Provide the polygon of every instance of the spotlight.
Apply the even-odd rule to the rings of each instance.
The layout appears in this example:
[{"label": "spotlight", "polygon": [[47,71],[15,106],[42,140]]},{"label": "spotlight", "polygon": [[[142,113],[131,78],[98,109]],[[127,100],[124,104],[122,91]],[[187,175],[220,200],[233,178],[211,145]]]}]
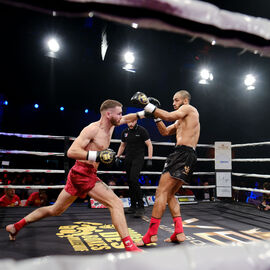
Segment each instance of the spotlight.
[{"label": "spotlight", "polygon": [[255,85],[256,79],[252,74],[247,74],[249,75],[246,75],[244,82],[245,86],[246,84],[246,89],[249,90],[253,90],[255,89]]},{"label": "spotlight", "polygon": [[36,104],[35,103],[34,108],[38,109],[40,107],[38,106],[40,105]]},{"label": "spotlight", "polygon": [[138,28],[138,24],[136,23],[132,23],[132,27],[136,29]]},{"label": "spotlight", "polygon": [[50,51],[51,52],[55,53],[59,51],[60,47],[60,46],[58,42],[55,38],[50,38],[52,39],[48,40],[47,44]]},{"label": "spotlight", "polygon": [[124,54],[124,58],[126,63],[122,68],[127,71],[130,72],[134,73],[136,72],[135,68],[133,64],[135,60],[135,58],[133,52],[129,51],[128,51]]},{"label": "spotlight", "polygon": [[199,83],[200,84],[209,84],[209,82],[213,80],[213,74],[206,69],[202,69],[200,73],[201,80],[200,78]]},{"label": "spotlight", "polygon": [[89,111],[88,109],[85,109],[85,110],[86,115]]},{"label": "spotlight", "polygon": [[7,106],[8,105],[8,101],[6,100],[2,103]]},{"label": "spotlight", "polygon": [[60,108],[60,111],[64,111],[64,107],[62,105]]},{"label": "spotlight", "polygon": [[134,54],[131,52],[129,51],[125,53],[124,58],[127,64],[132,64],[135,60]]}]

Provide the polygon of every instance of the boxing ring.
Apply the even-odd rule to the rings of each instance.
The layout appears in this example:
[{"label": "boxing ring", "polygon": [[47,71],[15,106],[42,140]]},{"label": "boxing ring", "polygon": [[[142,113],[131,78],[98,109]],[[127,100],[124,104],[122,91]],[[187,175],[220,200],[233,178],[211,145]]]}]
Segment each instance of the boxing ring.
[{"label": "boxing ring", "polygon": [[[218,192],[214,192],[215,196],[214,201],[197,201],[194,196],[177,196],[180,203],[184,229],[187,239],[182,245],[163,242],[174,230],[170,214],[167,208],[164,214],[159,230],[159,241],[155,244],[144,247],[146,254],[129,255],[125,253],[119,236],[112,226],[109,211],[101,204],[91,199],[91,209],[87,203],[75,203],[63,214],[59,217],[51,217],[29,225],[20,232],[15,243],[10,242],[4,229],[7,224],[14,222],[33,211],[34,207],[1,208],[0,212],[2,229],[0,233],[2,240],[0,244],[1,253],[0,258],[7,262],[7,267],[12,267],[15,262],[11,259],[19,260],[32,258],[31,260],[42,260],[43,255],[47,259],[41,263],[47,265],[63,259],[60,255],[72,255],[73,263],[80,259],[77,255],[91,255],[91,264],[97,260],[99,267],[118,267],[119,261],[133,261],[133,257],[143,256],[143,263],[150,263],[154,256],[164,256],[164,261],[173,254],[178,254],[166,267],[170,267],[176,259],[187,268],[197,263],[201,266],[201,262],[194,260],[198,253],[216,254],[216,260],[206,255],[208,261],[207,266],[218,264],[220,259],[219,254],[223,254],[222,260],[228,258],[227,267],[235,263],[256,264],[269,258],[270,245],[267,239],[270,238],[270,233],[269,229],[270,219],[269,213],[260,211],[252,205],[225,200],[216,196]],[[145,196],[146,213],[138,220],[126,214],[130,235],[135,241],[140,239],[146,231],[151,217],[152,206],[154,202],[154,196]],[[5,136],[11,139],[15,137],[25,140],[43,139],[64,141],[64,149],[67,138],[71,143],[75,138],[71,137],[12,133],[0,132],[0,136]],[[1,149],[0,154],[9,155],[51,157],[56,156],[61,159],[65,158],[65,152],[46,152],[36,151]],[[54,174],[63,176],[66,170],[1,168],[0,173]],[[65,185],[0,185],[1,189],[5,188],[24,189],[56,189],[60,191]],[[269,162],[270,158],[232,158],[232,163],[255,162]],[[268,179],[270,175],[231,172],[231,175],[237,178],[256,177]],[[268,146],[270,142],[231,145],[230,151],[238,148]],[[231,185],[230,190],[235,191],[250,191],[264,193],[270,193],[270,191]],[[101,170],[97,172],[101,180],[106,174],[119,176],[126,171],[112,170]],[[165,147],[172,150],[175,143],[165,142],[153,142],[154,149]],[[183,186],[189,189],[212,189],[216,191],[218,187],[214,184],[205,186]],[[213,177],[218,172],[196,171],[193,176],[198,177],[207,175]],[[215,149],[218,144],[198,144],[198,149]],[[208,158],[198,157],[198,163],[211,163],[216,162],[216,158]],[[142,170],[141,175],[160,175],[161,171]],[[153,163],[158,161],[163,162],[167,157],[153,156]],[[142,186],[143,190],[155,190],[158,186]],[[111,145],[117,147],[121,140],[111,139]],[[129,207],[129,198],[122,198],[124,207]],[[115,190],[129,188],[126,186],[110,186]],[[230,257],[237,251],[237,259],[232,261]],[[241,262],[242,257],[251,257],[250,261]],[[260,254],[253,252],[258,248],[264,251]],[[159,263],[159,269],[166,268]],[[140,266],[134,264],[134,269]],[[99,261],[100,256],[105,257]]]},{"label": "boxing ring", "polygon": [[[157,244],[150,245],[144,248],[145,252],[140,254],[129,253],[125,252],[120,239],[111,224],[110,216],[107,209],[103,209],[101,204],[93,202],[90,209],[87,204],[74,204],[60,217],[51,217],[26,226],[20,233],[15,242],[10,242],[4,229],[6,224],[16,221],[32,211],[34,207],[0,208],[0,215],[0,270],[19,269],[70,269],[79,268],[92,269],[126,269],[128,264],[129,269],[149,268],[154,269],[174,269],[178,266],[184,269],[228,269],[233,268],[270,269],[269,213],[261,211],[251,205],[219,199],[217,192],[231,192],[233,197],[236,192],[248,191],[260,193],[270,193],[269,191],[235,185],[220,186],[216,184],[207,186],[184,186],[190,189],[212,189],[216,191],[214,201],[198,202],[192,197],[178,198],[181,207],[184,229],[188,240],[181,244],[170,244],[162,241],[174,231],[168,208],[164,214],[159,230],[159,240]],[[122,23],[130,24],[135,21],[141,27],[169,31],[189,35],[195,38],[199,37],[210,42],[214,39],[217,44],[227,47],[236,47],[266,56],[270,56],[269,35],[270,20],[221,10],[210,4],[191,0],[181,1],[148,1],[107,1],[111,6],[118,5],[121,11],[104,7],[105,1],[88,1],[87,11],[76,15],[89,16],[89,6],[96,16]],[[154,198],[150,196],[145,201],[149,206],[141,220],[126,216],[131,238],[139,240],[148,228]],[[67,173],[67,163],[64,162],[64,169],[8,168],[0,169],[2,173],[18,173],[63,175]],[[0,0],[1,2],[57,16],[73,16],[72,11],[56,11],[35,5],[34,1],[26,1],[22,4],[16,1]],[[7,149],[0,149],[3,155],[11,155],[66,158],[64,152],[48,152]],[[1,132],[0,136],[7,136],[28,139],[71,140],[75,139],[59,136],[37,135]],[[250,178],[269,179],[270,175],[265,174],[238,172],[228,170],[222,172],[224,177],[230,176],[243,179]],[[0,185],[0,188],[61,190],[64,185],[18,185]],[[270,162],[270,158],[232,158],[232,164],[247,162],[256,163]],[[270,142],[231,145],[231,149],[250,147],[270,146]],[[218,171],[195,171],[194,176],[209,176],[216,177]],[[99,170],[98,175],[112,174],[120,175],[126,172],[117,170]],[[198,163],[216,163],[216,158],[205,158],[199,157]],[[160,175],[161,171],[141,171],[142,175]],[[140,9],[142,16],[134,16],[131,10],[135,7]],[[163,162],[166,157],[154,156],[153,162]],[[197,147],[215,149],[214,144],[202,145]],[[157,143],[153,145],[172,147],[172,143]],[[154,190],[157,186],[147,186],[141,188]],[[126,186],[116,186],[111,189],[126,189]],[[124,207],[128,207],[128,200],[123,200]],[[225,32],[231,31],[229,39]],[[119,143],[119,140],[112,140],[112,143]]]}]

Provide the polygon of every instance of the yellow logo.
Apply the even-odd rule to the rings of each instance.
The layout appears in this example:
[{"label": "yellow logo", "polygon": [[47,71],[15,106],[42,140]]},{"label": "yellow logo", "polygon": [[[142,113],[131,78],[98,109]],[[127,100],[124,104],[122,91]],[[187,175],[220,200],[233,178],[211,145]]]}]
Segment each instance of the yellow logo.
[{"label": "yellow logo", "polygon": [[100,158],[102,162],[107,164],[112,163],[113,159],[113,152],[109,151],[103,151],[100,156]]},{"label": "yellow logo", "polygon": [[[124,246],[119,235],[112,224],[107,224],[91,222],[73,222],[74,225],[62,226],[59,227],[59,231],[56,235],[61,238],[67,238],[69,242],[72,246],[74,250],[79,252],[93,250],[93,251],[104,250],[109,250],[113,248],[118,249],[124,249]],[[134,242],[139,241],[142,237],[142,235],[133,230],[129,228],[129,233]]]},{"label": "yellow logo", "polygon": [[190,171],[190,167],[188,166],[184,166],[184,174],[188,175]]},{"label": "yellow logo", "polygon": [[148,102],[148,99],[145,94],[139,94],[138,98],[140,102],[140,103],[145,104],[149,103]]}]

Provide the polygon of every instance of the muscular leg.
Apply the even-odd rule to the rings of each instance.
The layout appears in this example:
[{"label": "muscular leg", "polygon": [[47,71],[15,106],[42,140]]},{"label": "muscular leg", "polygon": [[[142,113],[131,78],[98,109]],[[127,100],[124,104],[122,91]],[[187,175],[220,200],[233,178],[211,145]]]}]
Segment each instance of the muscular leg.
[{"label": "muscular leg", "polygon": [[121,238],[123,238],[129,235],[126,221],[123,208],[123,203],[108,186],[104,183],[100,181],[98,182],[97,182],[95,186],[88,194],[90,196],[101,203],[108,207],[109,210],[111,214],[112,222],[119,234]]},{"label": "muscular leg", "polygon": [[[166,204],[169,196],[175,191],[176,185],[176,184],[180,183],[176,181],[179,181],[171,177],[169,173],[166,173],[161,176],[157,190],[155,196],[155,201],[154,206],[152,212],[152,218],[157,219],[161,219],[166,208]],[[144,235],[144,239],[148,238],[152,243],[157,241],[158,239],[156,234],[151,231],[151,228],[152,224],[150,223],[149,229],[145,236]],[[142,246],[146,243],[142,240],[138,242],[137,241],[137,246]]]},{"label": "muscular leg", "polygon": [[161,176],[158,188],[157,189],[155,197],[155,201],[152,213],[152,216],[156,218],[161,218],[166,208],[166,204],[168,200],[168,198],[175,192],[176,187],[179,183],[177,179],[172,178],[169,173],[166,173]]},{"label": "muscular leg", "polygon": [[101,181],[100,181],[98,182],[97,182],[93,189],[89,191],[88,195],[106,206],[107,206],[111,214],[112,222],[112,223],[119,234],[124,244],[127,251],[142,251],[136,247],[129,235],[128,229],[124,213],[123,207],[123,203],[107,185]]},{"label": "muscular leg", "polygon": [[175,187],[173,191],[168,197],[167,201],[170,212],[173,218],[174,217],[181,216],[180,210],[180,206],[175,196],[176,193],[183,184],[182,181],[178,180],[177,181]]},{"label": "muscular leg", "polygon": [[[46,217],[51,216],[56,216],[60,215],[74,202],[77,197],[73,196],[68,193],[63,189],[59,195],[54,205],[42,207],[35,210],[29,214],[24,218],[26,224],[35,222]],[[6,231],[10,233],[9,234],[10,240],[15,240],[15,236],[19,232],[15,230],[14,224],[9,224],[11,225],[6,226]]]},{"label": "muscular leg", "polygon": [[[167,203],[170,210],[171,214],[173,218],[182,216],[181,215],[180,208],[180,206],[176,198],[175,199],[175,194],[183,184],[184,183],[180,180],[177,180],[175,187],[173,191],[168,197]],[[185,241],[186,238],[184,233],[185,232],[176,234],[176,238],[178,242],[182,242]],[[172,242],[171,238],[168,238],[163,241],[167,242]]]}]

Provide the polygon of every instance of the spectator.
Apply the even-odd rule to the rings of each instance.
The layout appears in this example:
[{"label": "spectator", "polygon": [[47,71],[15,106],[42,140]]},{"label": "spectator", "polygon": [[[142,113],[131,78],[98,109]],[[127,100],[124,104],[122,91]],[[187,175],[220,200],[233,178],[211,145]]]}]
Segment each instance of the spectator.
[{"label": "spectator", "polygon": [[182,185],[176,193],[177,195],[182,196],[193,196],[194,194],[192,191],[192,190],[185,188],[183,188]]},{"label": "spectator", "polygon": [[5,195],[3,195],[0,199],[0,206],[3,207],[10,207],[19,206],[21,205],[21,201],[19,197],[15,194],[15,190],[12,188],[6,188],[5,191]]},{"label": "spectator", "polygon": [[34,192],[30,195],[25,204],[25,206],[35,206],[37,207],[44,206],[48,205],[48,198],[47,194],[45,190],[39,190],[38,192]]},{"label": "spectator", "polygon": [[[208,200],[213,201],[214,199],[213,193],[213,189],[204,189],[203,200]],[[209,182],[208,181],[204,181],[203,184],[203,186],[209,186]]]},{"label": "spectator", "polygon": [[[266,211],[270,210],[270,194],[268,193],[263,193],[263,197],[262,201],[258,207],[259,210],[263,210]],[[270,190],[270,182],[265,182],[263,185],[263,189],[266,190]]]}]

